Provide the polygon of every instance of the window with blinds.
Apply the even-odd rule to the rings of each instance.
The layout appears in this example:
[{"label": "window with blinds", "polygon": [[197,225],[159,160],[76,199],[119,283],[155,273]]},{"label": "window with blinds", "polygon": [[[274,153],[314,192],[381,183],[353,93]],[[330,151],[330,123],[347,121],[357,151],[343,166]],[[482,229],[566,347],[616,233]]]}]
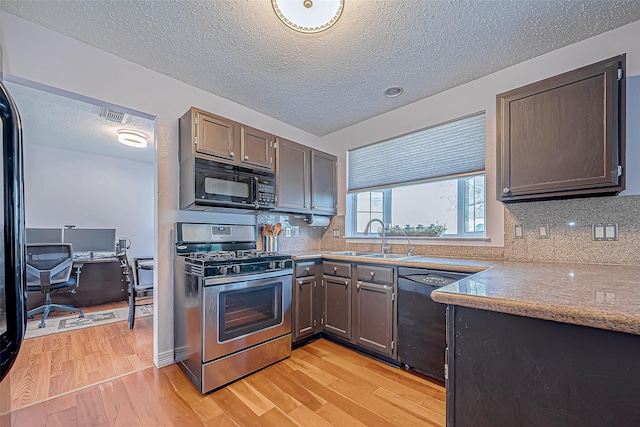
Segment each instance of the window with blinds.
[{"label": "window with blinds", "polygon": [[486,135],[485,114],[483,112],[388,140],[351,150],[348,154],[348,189],[351,199],[348,217],[352,237],[361,235],[368,222],[374,219],[383,221],[390,236],[408,234],[419,237],[447,236],[452,237],[485,237],[485,147]]},{"label": "window with blinds", "polygon": [[348,191],[352,192],[379,188],[390,187],[395,185],[484,172],[485,166],[485,143],[486,137],[485,112],[434,126],[420,131],[350,150],[348,154]]}]

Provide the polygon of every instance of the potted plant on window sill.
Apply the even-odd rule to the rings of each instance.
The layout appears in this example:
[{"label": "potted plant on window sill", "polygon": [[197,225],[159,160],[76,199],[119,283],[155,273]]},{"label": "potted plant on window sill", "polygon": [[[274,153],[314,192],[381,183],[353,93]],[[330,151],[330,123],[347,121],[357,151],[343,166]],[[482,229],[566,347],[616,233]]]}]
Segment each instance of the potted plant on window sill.
[{"label": "potted plant on window sill", "polygon": [[416,227],[408,226],[402,228],[398,225],[389,228],[385,230],[387,236],[403,236],[405,235],[411,237],[440,237],[443,232],[446,231],[446,224],[430,224],[429,226],[425,226],[419,223]]}]

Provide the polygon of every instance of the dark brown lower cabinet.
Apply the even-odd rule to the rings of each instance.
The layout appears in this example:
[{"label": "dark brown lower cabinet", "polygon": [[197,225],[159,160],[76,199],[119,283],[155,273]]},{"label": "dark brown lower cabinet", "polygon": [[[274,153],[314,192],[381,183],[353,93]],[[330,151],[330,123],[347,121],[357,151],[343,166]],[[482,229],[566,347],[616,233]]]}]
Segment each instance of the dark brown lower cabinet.
[{"label": "dark brown lower cabinet", "polygon": [[323,276],[323,282],[325,290],[325,309],[324,330],[337,336],[350,340],[351,338],[351,328],[352,314],[351,309],[352,305],[351,290],[351,279],[335,277]]},{"label": "dark brown lower cabinet", "polygon": [[358,281],[356,284],[355,296],[354,325],[354,330],[353,343],[367,348],[383,354],[387,356],[391,356],[393,352],[393,304],[394,288],[390,285],[384,285]]},{"label": "dark brown lower cabinet", "polygon": [[304,278],[294,278],[295,297],[294,312],[294,332],[293,341],[309,336],[314,333],[314,295],[316,280],[315,276]]},{"label": "dark brown lower cabinet", "polygon": [[640,425],[640,406],[637,401],[640,394],[640,364],[637,359],[640,352],[640,337],[637,335],[457,306],[449,306],[447,317],[448,356],[447,403],[447,426],[538,427],[600,427],[604,426],[633,427]]},{"label": "dark brown lower cabinet", "polygon": [[324,321],[324,299],[325,301],[324,289],[321,274],[316,275],[318,262],[314,261],[299,262],[295,264],[295,277],[293,280],[293,334],[292,341],[295,342],[303,338],[306,338],[314,334],[322,332]]}]

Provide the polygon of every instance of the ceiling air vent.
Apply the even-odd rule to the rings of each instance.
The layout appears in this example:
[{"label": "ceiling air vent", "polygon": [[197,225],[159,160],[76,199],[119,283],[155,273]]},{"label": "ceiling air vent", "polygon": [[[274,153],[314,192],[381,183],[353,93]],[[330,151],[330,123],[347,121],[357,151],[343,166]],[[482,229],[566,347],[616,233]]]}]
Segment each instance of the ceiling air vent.
[{"label": "ceiling air vent", "polygon": [[100,115],[110,121],[112,121],[118,123],[125,123],[126,120],[128,116],[128,114],[114,110],[105,107],[104,106]]}]

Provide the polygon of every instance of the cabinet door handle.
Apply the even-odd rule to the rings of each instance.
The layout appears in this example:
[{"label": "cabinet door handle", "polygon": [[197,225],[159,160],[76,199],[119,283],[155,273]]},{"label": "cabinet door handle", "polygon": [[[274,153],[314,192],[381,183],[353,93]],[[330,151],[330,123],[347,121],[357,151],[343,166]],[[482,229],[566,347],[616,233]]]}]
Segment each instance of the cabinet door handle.
[{"label": "cabinet door handle", "polygon": [[338,268],[337,267],[333,267],[334,274],[336,271],[337,273]]},{"label": "cabinet door handle", "polygon": [[360,289],[362,282],[360,281],[358,281],[356,286],[358,291],[359,289],[360,291]]},{"label": "cabinet door handle", "polygon": [[371,278],[373,278],[375,274],[375,272],[371,271],[370,274]]},{"label": "cabinet door handle", "polygon": [[344,282],[346,287],[348,287],[349,283],[349,281],[345,280],[345,282]]},{"label": "cabinet door handle", "polygon": [[510,189],[508,188],[504,188],[503,191],[504,194],[508,194],[510,191]]},{"label": "cabinet door handle", "polygon": [[298,280],[299,287],[300,286],[304,285],[303,284],[303,281],[302,280]]},{"label": "cabinet door handle", "polygon": [[249,159],[249,157],[245,155],[244,158],[245,161],[248,161]]},{"label": "cabinet door handle", "polygon": [[234,152],[230,152],[229,154],[230,158],[234,158]]},{"label": "cabinet door handle", "polygon": [[306,267],[305,270],[308,274],[310,271],[310,267]]}]

